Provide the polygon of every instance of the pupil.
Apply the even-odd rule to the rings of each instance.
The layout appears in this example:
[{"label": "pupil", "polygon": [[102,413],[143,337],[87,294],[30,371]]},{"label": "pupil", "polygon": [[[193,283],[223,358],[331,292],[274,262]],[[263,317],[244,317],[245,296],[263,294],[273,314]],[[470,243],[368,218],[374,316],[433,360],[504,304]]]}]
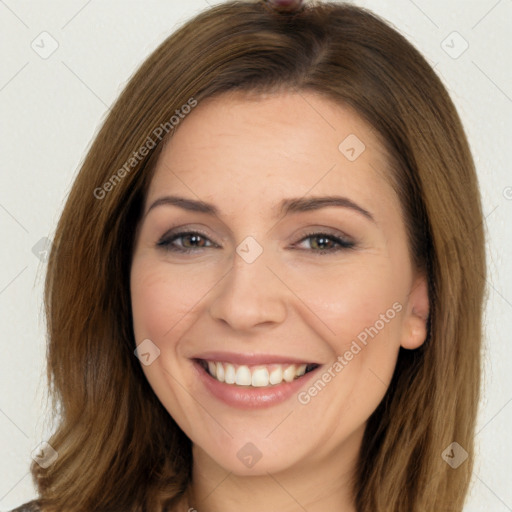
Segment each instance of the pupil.
[{"label": "pupil", "polygon": [[325,244],[328,243],[329,240],[327,238],[323,237],[318,237],[316,238],[317,242],[317,246],[322,246],[319,248],[324,248]]},{"label": "pupil", "polygon": [[187,239],[187,238],[193,243],[191,244],[195,246],[196,242],[198,242],[200,238],[199,236],[195,235],[188,235],[188,236],[184,238]]}]

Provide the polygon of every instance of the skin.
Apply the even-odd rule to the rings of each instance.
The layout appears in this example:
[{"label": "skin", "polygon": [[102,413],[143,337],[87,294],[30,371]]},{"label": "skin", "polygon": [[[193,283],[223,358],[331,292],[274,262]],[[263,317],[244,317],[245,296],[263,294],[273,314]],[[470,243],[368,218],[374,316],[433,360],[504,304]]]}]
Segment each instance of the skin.
[{"label": "skin", "polygon": [[[400,204],[387,178],[388,158],[374,131],[352,110],[311,92],[285,93],[268,95],[226,94],[201,102],[181,123],[161,154],[146,199],[143,217],[137,229],[131,272],[131,295],[136,343],[148,338],[160,348],[160,356],[143,369],[155,394],[193,443],[193,484],[182,508],[194,507],[200,512],[324,510],[355,511],[350,484],[367,420],[382,400],[392,376],[400,346],[411,350],[424,343],[429,304],[425,277],[412,267]],[[214,399],[197,380],[190,357],[202,351],[212,350],[297,356],[323,365],[318,377],[349,349],[356,336],[398,302],[402,308],[308,404],[300,404],[295,395],[281,404],[259,410],[241,410]],[[371,213],[374,222],[351,208],[333,206],[275,217],[275,206],[284,198],[334,195],[343,195]],[[218,215],[187,211],[170,204],[148,209],[155,200],[170,194],[213,203],[219,210]],[[200,229],[207,237],[176,239],[174,245],[194,248],[192,253],[181,254],[156,245],[175,225],[181,231]],[[249,235],[263,247],[263,253],[250,265],[236,253],[236,247]],[[355,134],[367,146],[355,161],[349,161],[337,146],[350,134]],[[251,469],[242,464],[236,454],[249,441],[263,454]],[[352,249],[332,250],[340,246],[319,237],[305,238],[311,232],[342,235],[356,243]],[[306,392],[316,378],[303,386]],[[326,247],[331,253],[317,254]]]}]

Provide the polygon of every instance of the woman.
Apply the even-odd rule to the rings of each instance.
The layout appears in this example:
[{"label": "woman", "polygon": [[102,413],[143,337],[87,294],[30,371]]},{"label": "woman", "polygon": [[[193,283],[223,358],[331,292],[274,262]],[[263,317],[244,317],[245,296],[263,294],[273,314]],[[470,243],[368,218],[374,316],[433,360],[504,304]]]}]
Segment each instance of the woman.
[{"label": "woman", "polygon": [[480,383],[481,322],[486,268],[481,207],[475,169],[462,125],[447,92],[424,58],[400,35],[372,13],[347,4],[275,5],[259,2],[229,2],[204,11],[166,40],[141,66],[112,109],[83,164],[58,225],[49,262],[45,294],[49,334],[48,376],[58,417],[54,434],[31,469],[41,497],[30,505],[42,511],[141,511],[322,510],[408,512],[462,510],[473,467],[473,441]]}]

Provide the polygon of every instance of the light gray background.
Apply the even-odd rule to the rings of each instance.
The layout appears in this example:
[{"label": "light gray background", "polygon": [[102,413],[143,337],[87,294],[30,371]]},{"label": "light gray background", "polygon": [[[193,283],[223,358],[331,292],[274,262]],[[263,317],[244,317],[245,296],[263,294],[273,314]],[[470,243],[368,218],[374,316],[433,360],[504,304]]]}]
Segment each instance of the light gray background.
[{"label": "light gray background", "polygon": [[[51,238],[66,197],[79,166],[102,120],[125,84],[149,53],[184,21],[215,2],[203,0],[171,1],[67,0],[32,2],[0,0],[0,31],[2,64],[0,68],[1,143],[0,230],[2,236],[0,276],[0,324],[2,338],[0,413],[0,509],[8,510],[36,496],[28,470],[32,450],[49,436],[43,415],[45,338],[41,296],[45,263],[33,253],[44,249],[43,237]],[[492,0],[361,0],[353,3],[368,7],[388,20],[427,57],[447,87],[462,117],[477,165],[488,232],[489,296],[485,317],[486,337],[485,374],[477,437],[477,462],[466,512],[512,512],[511,457],[512,395],[512,300],[511,231],[505,227],[512,214],[511,136],[512,132],[512,0]],[[55,52],[48,57],[42,53],[51,49],[52,38],[59,44]]]}]

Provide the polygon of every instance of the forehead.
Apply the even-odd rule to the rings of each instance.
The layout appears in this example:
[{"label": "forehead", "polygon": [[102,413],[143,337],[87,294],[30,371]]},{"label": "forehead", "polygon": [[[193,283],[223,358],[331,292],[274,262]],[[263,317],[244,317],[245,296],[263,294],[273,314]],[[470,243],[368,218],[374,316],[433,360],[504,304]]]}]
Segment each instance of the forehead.
[{"label": "forehead", "polygon": [[160,155],[148,193],[148,201],[163,193],[179,192],[190,197],[233,203],[233,199],[243,196],[246,202],[255,201],[261,205],[264,198],[273,204],[284,196],[322,195],[339,193],[352,194],[362,201],[371,201],[378,190],[383,201],[393,193],[388,184],[388,158],[383,146],[371,126],[349,107],[334,102],[313,92],[302,91],[286,93],[260,95],[241,93],[229,93],[204,100],[182,121]]}]

